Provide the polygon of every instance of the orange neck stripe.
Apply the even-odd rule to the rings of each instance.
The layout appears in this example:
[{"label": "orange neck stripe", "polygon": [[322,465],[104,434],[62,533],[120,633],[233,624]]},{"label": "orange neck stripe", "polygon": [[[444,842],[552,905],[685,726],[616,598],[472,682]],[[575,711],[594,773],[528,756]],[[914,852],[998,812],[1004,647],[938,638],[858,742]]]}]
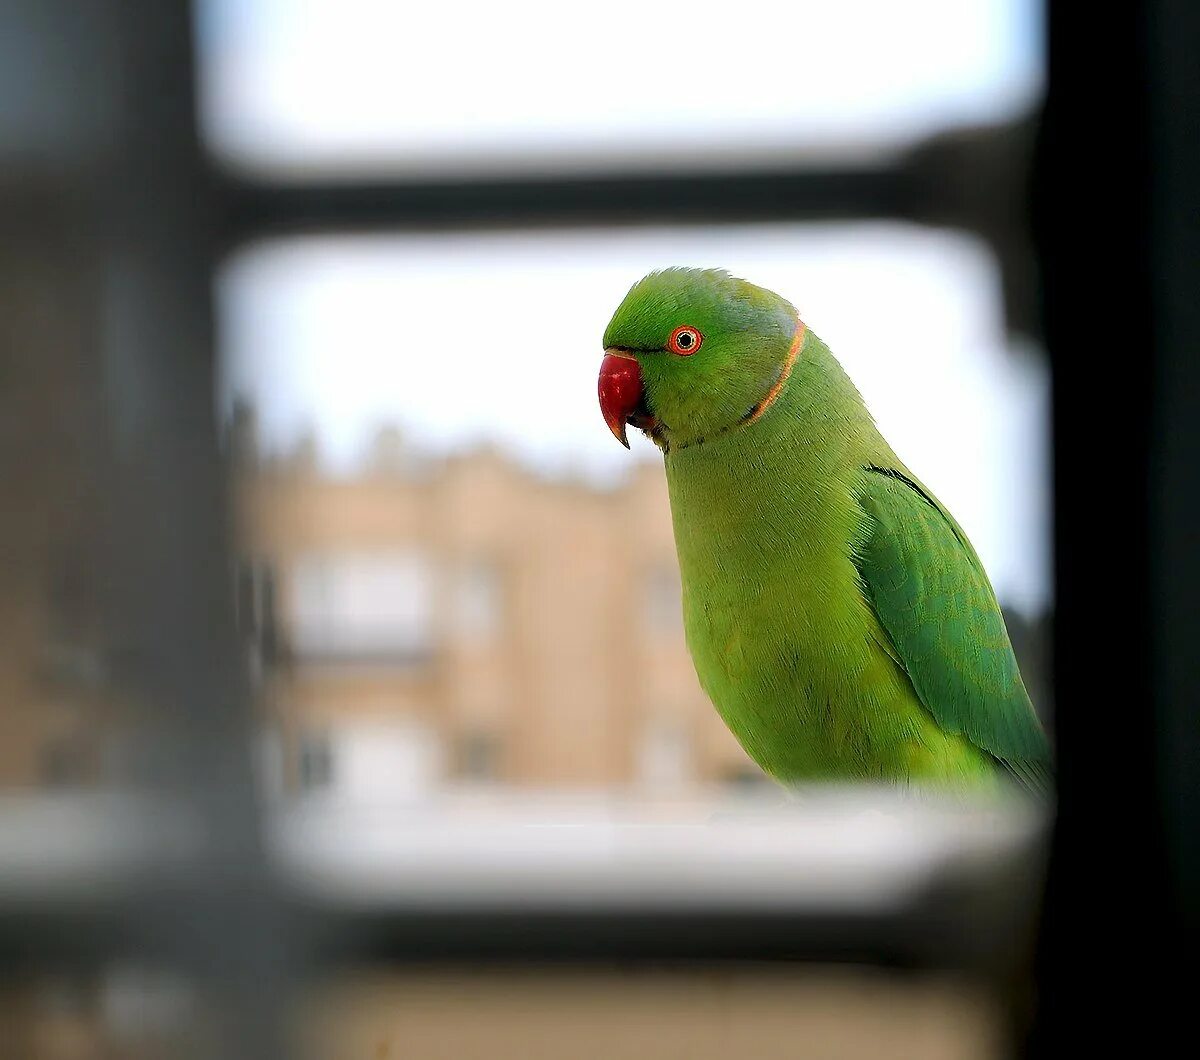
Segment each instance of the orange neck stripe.
[{"label": "orange neck stripe", "polygon": [[784,388],[798,357],[806,332],[806,325],[798,319],[795,335],[778,378],[770,390],[752,414],[742,424],[749,424],[755,422],[770,408]]}]

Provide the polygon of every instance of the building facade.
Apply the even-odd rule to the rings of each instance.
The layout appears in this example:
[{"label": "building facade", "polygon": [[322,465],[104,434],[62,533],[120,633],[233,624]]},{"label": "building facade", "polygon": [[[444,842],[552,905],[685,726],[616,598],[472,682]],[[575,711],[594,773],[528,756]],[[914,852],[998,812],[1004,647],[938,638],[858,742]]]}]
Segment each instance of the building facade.
[{"label": "building facade", "polygon": [[432,463],[410,458],[395,432],[383,433],[365,470],[349,479],[322,474],[306,447],[290,459],[262,463],[235,447],[240,544],[239,609],[269,724],[264,752],[267,772],[285,789],[326,789],[351,795],[415,795],[455,783],[572,788],[648,787],[663,791],[753,778],[757,773],[700,690],[684,643],[678,572],[662,469],[642,463],[625,484],[609,490],[541,477],[486,449]]}]

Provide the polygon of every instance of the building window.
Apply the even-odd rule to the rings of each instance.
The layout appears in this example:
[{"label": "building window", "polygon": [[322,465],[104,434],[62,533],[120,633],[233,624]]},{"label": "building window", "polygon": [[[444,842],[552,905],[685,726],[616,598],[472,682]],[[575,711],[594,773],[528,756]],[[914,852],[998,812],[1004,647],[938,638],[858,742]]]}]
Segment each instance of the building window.
[{"label": "building window", "polygon": [[251,670],[257,672],[264,663],[275,661],[277,642],[276,613],[276,577],[273,565],[269,560],[242,558],[237,562],[235,576],[235,599],[237,627],[244,641],[250,648]]},{"label": "building window", "polygon": [[663,563],[652,568],[645,577],[643,605],[646,625],[650,630],[664,632],[678,632],[682,627],[681,589],[679,572],[675,565]]},{"label": "building window", "polygon": [[297,655],[354,659],[411,660],[426,657],[431,649],[432,587],[431,568],[426,556],[412,550],[392,552],[311,554],[300,558],[292,570],[291,629],[292,648]]},{"label": "building window", "polygon": [[636,755],[638,781],[645,786],[661,789],[679,789],[693,779],[692,750],[688,736],[681,722],[658,718],[648,722],[642,732]]},{"label": "building window", "polygon": [[476,732],[467,734],[460,741],[458,758],[460,776],[466,780],[480,782],[490,782],[498,779],[501,747],[499,738],[493,733]]},{"label": "building window", "polygon": [[728,771],[724,774],[723,781],[727,786],[738,791],[749,792],[760,791],[766,793],[773,794],[778,791],[777,783],[751,762]]},{"label": "building window", "polygon": [[305,792],[326,789],[333,785],[333,751],[329,733],[321,733],[308,733],[302,736],[300,741],[298,761],[298,780],[300,789]]},{"label": "building window", "polygon": [[495,565],[487,561],[477,560],[468,564],[461,572],[457,586],[455,616],[456,631],[464,639],[478,641],[491,639],[495,636],[501,624],[502,600],[500,573]]}]

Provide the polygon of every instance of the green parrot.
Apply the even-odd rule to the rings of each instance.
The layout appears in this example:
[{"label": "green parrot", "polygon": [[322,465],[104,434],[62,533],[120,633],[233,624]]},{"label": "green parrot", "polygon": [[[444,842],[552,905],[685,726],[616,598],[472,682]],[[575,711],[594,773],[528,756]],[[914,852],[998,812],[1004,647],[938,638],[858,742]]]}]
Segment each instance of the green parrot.
[{"label": "green parrot", "polygon": [[627,447],[626,423],[643,430],[662,450],[682,581],[685,634],[701,685],[746,752],[779,781],[854,779],[959,788],[1002,787],[1013,779],[1037,794],[1047,794],[1053,776],[1049,744],[1026,692],[993,589],[974,548],[955,519],[893,453],[837,359],[783,298],[722,271],[673,268],[649,274],[632,287],[606,328],[599,387],[600,408],[613,434]]}]

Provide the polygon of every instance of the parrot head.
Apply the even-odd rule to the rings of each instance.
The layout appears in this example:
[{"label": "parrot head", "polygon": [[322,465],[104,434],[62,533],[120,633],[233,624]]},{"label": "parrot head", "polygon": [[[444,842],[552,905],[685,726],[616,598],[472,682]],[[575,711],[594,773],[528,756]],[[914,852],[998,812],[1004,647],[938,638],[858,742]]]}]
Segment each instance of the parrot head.
[{"label": "parrot head", "polygon": [[612,317],[602,340],[605,348],[598,385],[601,412],[613,433],[627,448],[626,424],[642,429],[664,450],[683,447],[719,435],[756,418],[774,399],[793,363],[802,331],[795,308],[779,296],[719,270],[672,268],[651,273],[633,286]]}]

